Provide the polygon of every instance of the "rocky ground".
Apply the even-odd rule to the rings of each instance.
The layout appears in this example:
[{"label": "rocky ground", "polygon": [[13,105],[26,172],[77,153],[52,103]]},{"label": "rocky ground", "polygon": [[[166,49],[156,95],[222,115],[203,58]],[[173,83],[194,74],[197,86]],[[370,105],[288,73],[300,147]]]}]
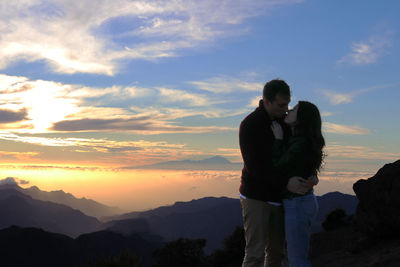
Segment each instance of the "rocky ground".
[{"label": "rocky ground", "polygon": [[361,234],[353,231],[351,227],[347,227],[332,231],[314,234],[311,239],[311,250],[310,248],[312,266],[315,267],[341,267],[346,266],[363,267],[370,266],[376,267],[380,266],[391,267],[400,266],[400,238],[373,239],[367,238]]}]

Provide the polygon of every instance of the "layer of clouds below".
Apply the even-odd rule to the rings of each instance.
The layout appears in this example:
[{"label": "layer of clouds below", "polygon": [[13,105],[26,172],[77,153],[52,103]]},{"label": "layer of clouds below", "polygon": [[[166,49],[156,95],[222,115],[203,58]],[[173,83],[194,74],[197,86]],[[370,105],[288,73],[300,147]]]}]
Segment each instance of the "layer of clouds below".
[{"label": "layer of clouds below", "polygon": [[138,1],[122,0],[102,0],[98,1],[84,0],[72,4],[69,0],[48,1],[44,0],[25,0],[23,1],[2,1],[0,11],[0,28],[2,35],[0,42],[0,67],[5,68],[11,63],[20,60],[31,62],[44,60],[52,67],[53,71],[64,73],[72,73],[81,72],[113,75],[118,69],[118,61],[129,59],[145,59],[149,60],[166,57],[176,56],[180,50],[209,44],[221,38],[246,32],[246,26],[242,25],[248,18],[257,16],[265,13],[276,6],[286,5],[302,2],[298,0],[251,0],[247,1],[237,0],[226,0],[222,1],[206,0],[201,1],[193,0]]}]

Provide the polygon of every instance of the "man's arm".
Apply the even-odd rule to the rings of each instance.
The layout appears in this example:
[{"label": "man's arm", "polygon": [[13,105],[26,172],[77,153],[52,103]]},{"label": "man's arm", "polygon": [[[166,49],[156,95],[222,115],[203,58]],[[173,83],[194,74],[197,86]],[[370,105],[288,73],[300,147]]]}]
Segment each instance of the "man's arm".
[{"label": "man's arm", "polygon": [[264,161],[265,160],[265,156],[262,149],[264,140],[262,139],[264,138],[261,130],[256,123],[253,118],[252,120],[243,121],[240,126],[239,133],[239,141],[242,157],[247,169],[256,176],[261,177],[264,169],[266,165]]}]

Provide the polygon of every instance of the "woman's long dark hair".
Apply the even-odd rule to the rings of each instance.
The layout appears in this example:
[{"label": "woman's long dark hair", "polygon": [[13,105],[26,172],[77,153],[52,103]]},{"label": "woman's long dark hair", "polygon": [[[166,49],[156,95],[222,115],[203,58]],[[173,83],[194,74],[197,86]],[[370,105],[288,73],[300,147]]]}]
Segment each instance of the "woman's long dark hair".
[{"label": "woman's long dark hair", "polygon": [[319,171],[322,164],[324,156],[323,149],[325,145],[325,141],[322,135],[322,122],[319,110],[315,105],[309,102],[305,101],[299,101],[298,106],[296,123],[294,127],[294,134],[298,136],[302,136],[306,138],[311,144],[311,164],[313,169]]}]

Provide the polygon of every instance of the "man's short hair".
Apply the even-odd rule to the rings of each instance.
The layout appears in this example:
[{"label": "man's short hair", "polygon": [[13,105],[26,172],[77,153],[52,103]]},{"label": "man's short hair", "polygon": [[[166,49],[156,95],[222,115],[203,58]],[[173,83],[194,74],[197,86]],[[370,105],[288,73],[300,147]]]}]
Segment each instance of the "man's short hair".
[{"label": "man's short hair", "polygon": [[269,102],[273,102],[278,94],[290,97],[291,94],[289,85],[283,80],[279,79],[273,79],[265,84],[263,91],[263,98],[267,99]]}]

